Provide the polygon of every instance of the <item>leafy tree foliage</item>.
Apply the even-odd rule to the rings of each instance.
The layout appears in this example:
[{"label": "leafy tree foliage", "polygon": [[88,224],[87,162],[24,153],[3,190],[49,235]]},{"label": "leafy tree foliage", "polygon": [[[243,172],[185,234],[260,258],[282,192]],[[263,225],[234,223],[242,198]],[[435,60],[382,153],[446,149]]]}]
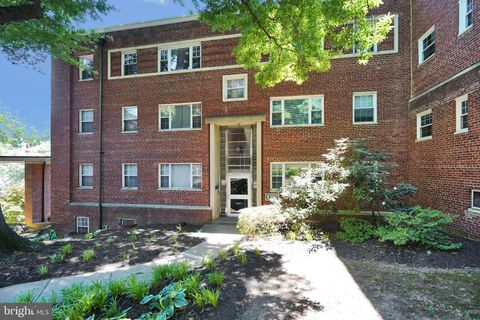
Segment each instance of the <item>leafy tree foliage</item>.
[{"label": "leafy tree foliage", "polygon": [[92,31],[86,31],[78,28],[78,24],[89,18],[94,20],[113,9],[106,0],[0,0],[0,51],[4,53],[8,60],[14,64],[22,63],[35,64],[45,60],[48,54],[73,64],[77,63],[71,55],[73,51],[88,50],[100,36]]},{"label": "leafy tree foliage", "polygon": [[351,52],[354,44],[359,55],[359,62],[365,64],[372,55],[370,48],[385,39],[392,26],[392,15],[386,15],[372,18],[371,10],[384,4],[381,0],[233,0],[194,0],[201,20],[209,24],[213,30],[225,32],[234,31],[242,34],[240,42],[234,51],[238,63],[255,70],[257,83],[263,87],[273,86],[283,81],[293,81],[300,83],[306,80],[311,72],[324,72],[330,69],[332,58],[345,52]]}]

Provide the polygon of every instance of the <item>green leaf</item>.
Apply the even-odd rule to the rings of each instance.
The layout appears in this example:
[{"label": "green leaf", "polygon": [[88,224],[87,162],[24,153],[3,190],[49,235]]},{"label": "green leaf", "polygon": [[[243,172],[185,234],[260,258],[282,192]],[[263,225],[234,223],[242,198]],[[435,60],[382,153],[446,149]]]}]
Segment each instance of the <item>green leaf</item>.
[{"label": "green leaf", "polygon": [[140,302],[140,304],[144,305],[145,304],[149,303],[154,297],[153,295],[147,295],[149,296],[145,296]]}]

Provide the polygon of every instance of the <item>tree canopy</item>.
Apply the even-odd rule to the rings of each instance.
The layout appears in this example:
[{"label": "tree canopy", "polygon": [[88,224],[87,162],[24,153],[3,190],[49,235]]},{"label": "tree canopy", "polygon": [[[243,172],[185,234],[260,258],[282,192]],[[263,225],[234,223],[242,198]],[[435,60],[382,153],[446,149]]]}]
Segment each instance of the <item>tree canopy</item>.
[{"label": "tree canopy", "polygon": [[376,44],[384,40],[392,27],[392,16],[388,14],[375,17],[371,16],[371,10],[383,4],[382,0],[215,0],[193,0],[200,15],[200,19],[210,25],[214,31],[236,31],[242,34],[240,42],[234,51],[238,63],[255,70],[257,83],[263,87],[273,86],[283,81],[293,81],[300,83],[306,80],[311,72],[324,72],[330,69],[331,59],[338,55],[352,50],[354,43],[359,57],[359,63],[366,63],[372,54],[370,49]]},{"label": "tree canopy", "polygon": [[54,57],[74,64],[78,63],[72,56],[72,52],[80,50],[87,50],[92,48],[94,43],[101,35],[79,28],[79,24],[88,19],[96,19],[110,11],[113,7],[108,4],[108,0],[0,0],[0,50],[12,64],[28,64],[33,65],[43,61],[50,54]]}]

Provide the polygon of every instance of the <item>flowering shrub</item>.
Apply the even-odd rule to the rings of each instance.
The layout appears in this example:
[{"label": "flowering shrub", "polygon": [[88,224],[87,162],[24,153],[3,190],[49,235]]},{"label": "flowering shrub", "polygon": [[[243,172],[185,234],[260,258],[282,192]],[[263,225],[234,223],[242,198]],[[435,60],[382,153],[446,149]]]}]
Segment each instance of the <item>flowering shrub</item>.
[{"label": "flowering shrub", "polygon": [[243,234],[251,236],[265,236],[279,233],[285,225],[287,219],[287,215],[279,210],[277,206],[272,205],[268,206],[264,206],[248,208],[241,210],[239,216],[237,226],[238,230]]}]

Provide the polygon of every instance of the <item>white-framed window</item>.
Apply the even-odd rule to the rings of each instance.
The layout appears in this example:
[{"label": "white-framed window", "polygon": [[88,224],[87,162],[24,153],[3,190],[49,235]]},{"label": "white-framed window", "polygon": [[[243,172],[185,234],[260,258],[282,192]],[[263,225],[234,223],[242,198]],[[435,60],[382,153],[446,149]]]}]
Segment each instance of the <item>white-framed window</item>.
[{"label": "white-framed window", "polygon": [[432,126],[433,128],[432,119],[432,110],[430,109],[423,112],[417,114],[416,119],[417,117],[417,140],[422,140],[431,139],[432,137]]},{"label": "white-framed window", "polygon": [[138,168],[136,163],[124,163],[122,166],[122,187],[125,189],[137,189],[138,185]]},{"label": "white-framed window", "polygon": [[123,107],[122,110],[122,131],[125,132],[137,132],[138,128],[138,108],[135,106],[130,106],[128,107]]},{"label": "white-framed window", "polygon": [[122,65],[123,66],[122,71],[124,76],[137,74],[137,52],[135,51],[130,51],[126,52],[122,52]]},{"label": "white-framed window", "polygon": [[236,74],[232,75],[224,75],[222,79],[223,83],[223,101],[240,101],[248,99],[248,74]]},{"label": "white-framed window", "polygon": [[298,126],[319,125],[323,125],[324,113],[324,102],[323,95],[317,95],[315,96],[301,96],[287,97],[271,98],[270,101],[271,105],[270,110],[271,110],[270,121],[272,127],[277,126]]},{"label": "white-framed window", "polygon": [[79,169],[79,187],[82,188],[93,188],[93,164],[80,164]]},{"label": "white-framed window", "polygon": [[164,130],[176,130],[199,129],[202,127],[202,103],[187,103],[185,104],[179,104],[159,105],[159,129],[163,131]]},{"label": "white-framed window", "polygon": [[196,45],[185,46],[174,48],[159,48],[159,65],[158,67],[160,72],[165,72],[181,70],[190,69],[197,69],[201,68],[201,48],[200,44],[194,44]]},{"label": "white-framed window", "polygon": [[353,113],[353,124],[373,124],[377,123],[377,92],[354,92],[352,97]]},{"label": "white-framed window", "polygon": [[461,34],[472,27],[473,23],[473,0],[459,0],[459,34]]},{"label": "white-framed window", "polygon": [[435,52],[435,26],[432,26],[418,41],[418,52],[419,64],[421,64],[427,60],[428,59],[434,56]]},{"label": "white-framed window", "polygon": [[93,133],[93,109],[84,109],[79,111],[79,133]]},{"label": "white-framed window", "polygon": [[76,216],[76,229],[77,233],[81,234],[85,234],[89,233],[89,217],[78,216],[77,218]]},{"label": "white-framed window", "polygon": [[314,168],[318,165],[318,163],[312,162],[292,162],[280,163],[272,162],[270,166],[270,187],[271,191],[279,191],[282,187],[287,185],[292,182],[294,177],[299,174],[303,170]]},{"label": "white-framed window", "polygon": [[202,165],[197,163],[180,163],[176,164],[164,163],[160,163],[159,166],[159,189],[189,189],[202,190]]},{"label": "white-framed window", "polygon": [[480,190],[472,190],[472,209],[475,209],[480,210]]},{"label": "white-framed window", "polygon": [[84,56],[80,56],[79,59],[79,79],[80,81],[93,80],[94,75],[93,56],[94,55],[86,55]]},{"label": "white-framed window", "polygon": [[456,132],[459,133],[467,132],[468,130],[468,95],[464,95],[456,99]]}]

